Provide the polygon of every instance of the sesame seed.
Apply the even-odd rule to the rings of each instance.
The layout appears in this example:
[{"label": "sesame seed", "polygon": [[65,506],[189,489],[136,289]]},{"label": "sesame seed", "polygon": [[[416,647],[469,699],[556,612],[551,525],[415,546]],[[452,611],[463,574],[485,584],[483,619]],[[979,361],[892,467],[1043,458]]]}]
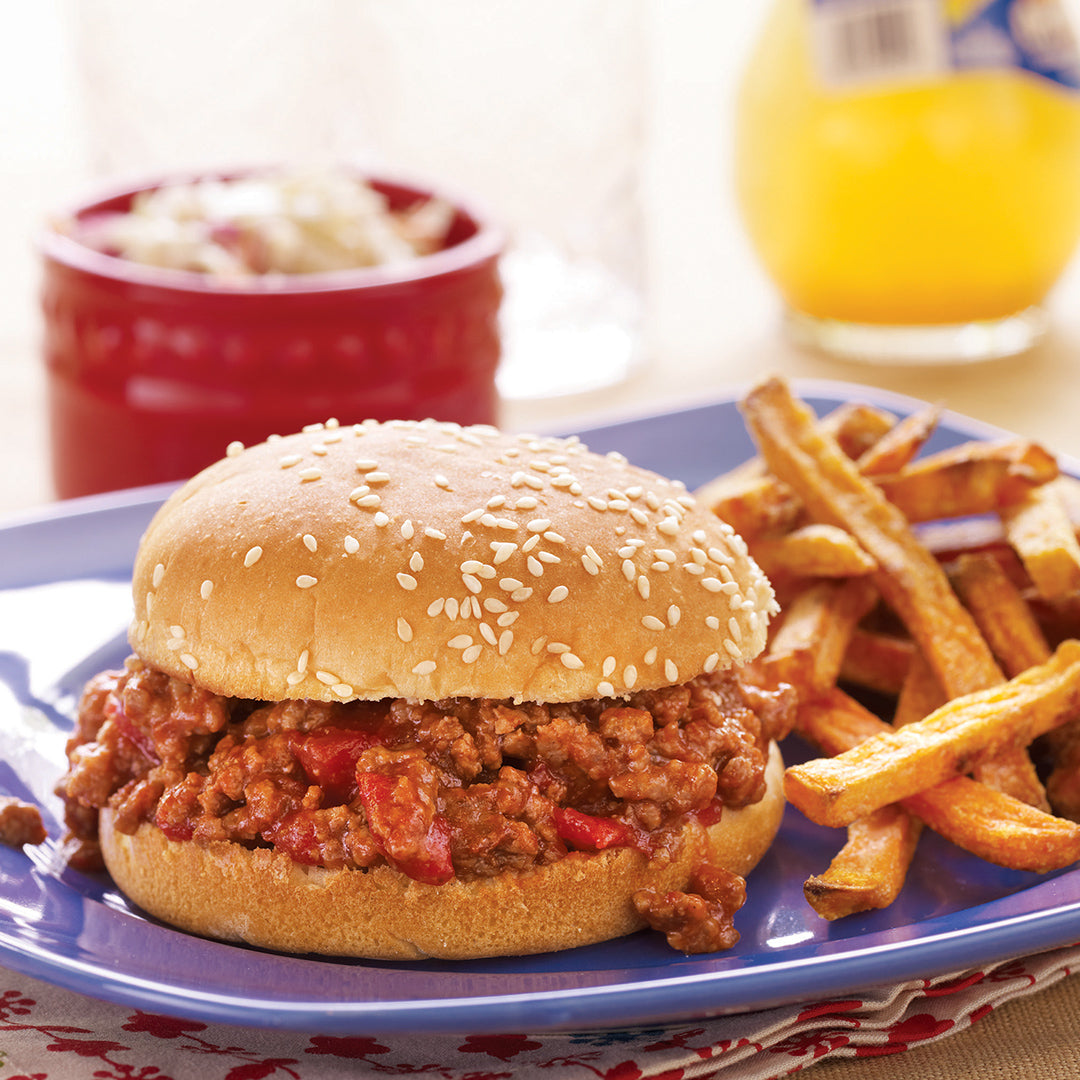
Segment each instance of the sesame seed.
[{"label": "sesame seed", "polygon": [[616,660],[614,656],[609,656],[603,661],[602,669],[602,673],[606,678],[613,674],[616,666]]},{"label": "sesame seed", "polygon": [[595,496],[589,496],[586,501],[591,508],[602,512],[607,510],[608,506],[607,502],[602,498]]},{"label": "sesame seed", "polygon": [[642,625],[647,629],[657,631],[665,630],[665,623],[654,615],[646,615],[641,620]]},{"label": "sesame seed", "polygon": [[208,579],[203,581],[200,587],[200,595],[203,600],[208,600],[210,597],[214,587],[214,583]]},{"label": "sesame seed", "polygon": [[381,497],[377,494],[372,493],[364,495],[355,500],[358,507],[369,508],[381,506]]},{"label": "sesame seed", "polygon": [[479,644],[475,644],[464,650],[461,655],[462,662],[466,664],[470,664],[476,661],[482,653],[483,646]]},{"label": "sesame seed", "polygon": [[298,475],[302,483],[320,480],[322,476],[321,470],[315,467],[310,467],[300,471]]},{"label": "sesame seed", "polygon": [[382,528],[388,526],[390,519],[383,511],[378,511],[373,518],[374,524],[378,527]]},{"label": "sesame seed", "polygon": [[742,638],[742,633],[741,628],[737,620],[734,616],[731,616],[728,621],[728,630],[733,641],[737,642],[741,642]]},{"label": "sesame seed", "polygon": [[279,466],[283,469],[290,468],[298,464],[303,460],[301,454],[289,454],[279,459]]},{"label": "sesame seed", "polygon": [[517,543],[505,541],[491,541],[490,546],[495,553],[493,561],[495,565],[499,565],[507,560],[517,550]]},{"label": "sesame seed", "polygon": [[705,622],[708,628],[715,631],[720,629],[719,619],[715,616],[711,615],[706,617]]},{"label": "sesame seed", "polygon": [[488,499],[486,505],[488,509],[498,509],[504,507],[507,501],[506,497],[501,495],[496,495]]},{"label": "sesame seed", "polygon": [[153,593],[148,592],[145,599],[145,610],[148,617],[151,615],[154,601]]},{"label": "sesame seed", "polygon": [[533,593],[533,589],[527,587],[523,587],[513,591],[510,595],[512,600],[516,602],[522,602],[530,598]]},{"label": "sesame seed", "polygon": [[359,541],[354,537],[350,535],[346,535],[344,539],[344,545],[345,551],[349,554],[354,554],[360,549]]},{"label": "sesame seed", "polygon": [[704,673],[711,673],[715,671],[719,661],[719,654],[713,651],[706,659],[703,666]]},{"label": "sesame seed", "polygon": [[174,638],[183,638],[186,636],[183,627],[176,625],[169,627],[169,634]]},{"label": "sesame seed", "polygon": [[664,665],[665,677],[669,682],[674,684],[678,682],[678,669],[675,663],[669,659],[666,660]]},{"label": "sesame seed", "polygon": [[188,644],[184,638],[169,640],[166,644],[166,648],[172,652],[178,651],[186,646]]},{"label": "sesame seed", "polygon": [[465,634],[460,634],[452,638],[447,642],[447,646],[452,649],[461,650],[469,647],[474,644],[474,640],[472,636]]},{"label": "sesame seed", "polygon": [[286,676],[286,682],[288,686],[292,687],[303,681],[306,676],[302,673],[293,671]]},{"label": "sesame seed", "polygon": [[408,591],[416,590],[417,586],[417,580],[411,575],[400,572],[395,576],[400,586]]},{"label": "sesame seed", "polygon": [[508,611],[500,615],[496,621],[499,626],[504,627],[512,625],[520,616],[520,612],[512,611]]},{"label": "sesame seed", "polygon": [[320,422],[310,424],[306,425],[301,429],[303,433],[312,433],[324,430],[325,425]]},{"label": "sesame seed", "polygon": [[552,543],[559,544],[565,543],[565,538],[557,532],[552,531],[548,531],[543,533],[545,539]]},{"label": "sesame seed", "polygon": [[552,523],[549,519],[543,518],[538,518],[528,522],[526,526],[529,531],[535,533],[543,533],[550,528]]},{"label": "sesame seed", "polygon": [[240,441],[231,441],[226,448],[226,457],[235,457],[242,453],[244,449],[244,444]]},{"label": "sesame seed", "polygon": [[540,534],[534,534],[525,541],[522,546],[522,553],[530,553],[540,542],[541,538]]},{"label": "sesame seed", "polygon": [[444,598],[439,598],[431,603],[428,607],[426,612],[428,616],[435,617],[442,613],[446,602]]},{"label": "sesame seed", "polygon": [[378,471],[366,474],[364,478],[369,485],[388,483],[390,479],[390,475],[385,472]]},{"label": "sesame seed", "polygon": [[650,593],[650,580],[644,575],[640,575],[637,579],[636,586],[640,597],[645,600],[649,599]]},{"label": "sesame seed", "polygon": [[152,578],[152,586],[155,588],[159,587],[163,578],[166,569],[162,563],[157,563],[153,571]]},{"label": "sesame seed", "polygon": [[541,561],[530,554],[527,560],[527,568],[532,575],[538,577],[543,575],[544,571],[544,567]]},{"label": "sesame seed", "polygon": [[396,625],[398,637],[404,642],[412,641],[413,633],[412,627],[406,619],[399,617]]},{"label": "sesame seed", "polygon": [[478,508],[462,516],[460,520],[462,524],[470,524],[480,519],[484,516],[484,511],[482,508]]},{"label": "sesame seed", "polygon": [[537,499],[532,496],[522,496],[515,501],[514,508],[521,510],[530,510],[534,509],[539,505]]},{"label": "sesame seed", "polygon": [[448,479],[442,474],[436,474],[433,479],[436,486],[448,491],[452,491],[453,489]]},{"label": "sesame seed", "polygon": [[308,550],[313,553],[317,551],[317,539],[311,534],[305,534],[302,538],[303,543]]},{"label": "sesame seed", "polygon": [[472,574],[466,573],[462,573],[462,580],[468,590],[475,594],[481,592],[483,587],[482,583],[478,577]]},{"label": "sesame seed", "polygon": [[498,640],[498,651],[500,656],[505,656],[512,644],[513,640],[513,632],[508,629],[500,634]]},{"label": "sesame seed", "polygon": [[315,674],[316,679],[325,685],[332,686],[339,683],[341,681],[337,675],[323,670],[318,670]]},{"label": "sesame seed", "polygon": [[583,661],[571,652],[567,652],[560,655],[560,660],[564,667],[573,670],[581,670],[584,666]]},{"label": "sesame seed", "polygon": [[377,469],[378,465],[377,461],[370,459],[357,459],[355,464],[358,471],[365,472],[369,472]]},{"label": "sesame seed", "polygon": [[329,450],[328,446],[323,443],[319,443],[310,447],[310,452],[317,456],[325,456],[328,454]]},{"label": "sesame seed", "polygon": [[430,660],[420,662],[413,667],[412,672],[417,675],[426,676],[431,674],[436,670],[437,666],[435,662]]},{"label": "sesame seed", "polygon": [[298,587],[304,589],[310,588],[317,584],[317,578],[311,575],[304,574],[297,577],[295,582]]},{"label": "sesame seed", "polygon": [[546,649],[548,653],[555,654],[561,654],[571,652],[570,646],[564,643],[557,642],[553,642],[546,645]]},{"label": "sesame seed", "polygon": [[691,557],[695,563],[703,566],[706,564],[708,557],[705,551],[700,548],[695,546],[690,550]]},{"label": "sesame seed", "polygon": [[589,574],[595,576],[599,574],[600,570],[600,566],[587,554],[582,554],[581,559],[582,565]]},{"label": "sesame seed", "polygon": [[504,612],[508,610],[507,605],[497,598],[490,597],[483,600],[483,606],[486,611],[496,614]]},{"label": "sesame seed", "polygon": [[669,606],[667,613],[668,625],[672,627],[676,626],[679,622],[681,617],[681,609],[676,605],[673,604]]},{"label": "sesame seed", "polygon": [[702,576],[705,572],[705,568],[695,563],[686,563],[682,565],[684,570],[694,576]]},{"label": "sesame seed", "polygon": [[415,572],[420,572],[424,567],[424,559],[419,551],[414,551],[410,558],[409,565],[411,570]]},{"label": "sesame seed", "polygon": [[247,552],[244,559],[244,564],[245,568],[249,568],[255,564],[261,557],[263,553],[262,547],[257,545],[250,548]]},{"label": "sesame seed", "polygon": [[516,578],[506,577],[499,580],[498,585],[503,591],[510,592],[520,589],[524,586],[524,583]]},{"label": "sesame seed", "polygon": [[655,646],[646,651],[643,658],[646,665],[651,665],[655,663],[657,656],[658,650]]},{"label": "sesame seed", "polygon": [[360,485],[351,491],[348,498],[351,503],[366,495],[370,492],[370,488],[366,485]]},{"label": "sesame seed", "polygon": [[656,527],[658,531],[668,536],[674,536],[678,534],[680,524],[677,518],[671,517],[667,517],[658,523]]},{"label": "sesame seed", "polygon": [[643,511],[636,507],[630,508],[630,516],[636,523],[643,526],[647,524],[649,520],[648,515]]},{"label": "sesame seed", "polygon": [[427,537],[438,540],[443,541],[447,538],[445,533],[431,526],[424,528],[424,533]]},{"label": "sesame seed", "polygon": [[401,525],[400,530],[402,537],[407,540],[412,539],[415,533],[414,525],[411,520],[407,519]]},{"label": "sesame seed", "polygon": [[569,594],[569,589],[564,585],[559,585],[550,592],[547,598],[550,603],[558,603],[567,598]]},{"label": "sesame seed", "polygon": [[542,563],[553,564],[557,564],[561,562],[561,558],[551,552],[541,551],[536,554],[537,556]]},{"label": "sesame seed", "polygon": [[445,611],[448,618],[452,621],[457,620],[459,613],[459,604],[456,598],[450,597],[445,600]]},{"label": "sesame seed", "polygon": [[547,640],[545,636],[541,636],[535,639],[530,648],[531,654],[535,656],[544,650]]},{"label": "sesame seed", "polygon": [[343,683],[338,683],[332,686],[332,691],[340,697],[345,698],[351,697],[353,693],[353,689],[350,685]]},{"label": "sesame seed", "polygon": [[495,633],[487,623],[482,622],[478,624],[478,629],[481,637],[487,642],[492,645],[496,645],[497,641]]},{"label": "sesame seed", "polygon": [[198,660],[190,653],[182,653],[179,658],[184,665],[191,670],[196,670],[198,666]]},{"label": "sesame seed", "polygon": [[650,564],[650,569],[661,573],[666,572],[670,569],[669,564],[663,561],[657,561]]},{"label": "sesame seed", "polygon": [[723,583],[718,579],[714,577],[701,578],[701,585],[708,591],[715,593],[721,592],[723,588]]},{"label": "sesame seed", "polygon": [[734,642],[730,640],[724,640],[724,646],[726,650],[733,659],[741,659],[741,651],[738,645]]},{"label": "sesame seed", "polygon": [[630,690],[636,683],[638,674],[635,665],[630,665],[625,668],[623,675],[623,681],[625,686]]}]

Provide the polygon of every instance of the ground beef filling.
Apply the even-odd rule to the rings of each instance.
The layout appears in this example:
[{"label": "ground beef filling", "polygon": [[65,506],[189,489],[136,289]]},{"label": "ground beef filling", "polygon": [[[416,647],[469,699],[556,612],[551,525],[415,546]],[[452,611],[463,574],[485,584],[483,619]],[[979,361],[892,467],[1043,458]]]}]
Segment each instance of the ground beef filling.
[{"label": "ground beef filling", "polygon": [[[173,839],[205,843],[223,840],[284,851],[299,862],[331,868],[365,868],[384,863],[430,885],[536,867],[564,858],[569,851],[632,845],[652,859],[667,860],[676,851],[684,822],[695,816],[706,825],[718,820],[722,807],[741,807],[761,800],[768,741],[783,736],[789,712],[784,694],[762,691],[730,672],[702,676],[686,684],[635,694],[628,699],[541,705],[482,699],[329,703],[295,699],[272,704],[217,696],[165,675],[132,657],[122,671],[101,673],[86,687],[68,752],[70,768],[60,785],[76,866],[98,868],[97,812],[110,806],[120,831],[131,833],[148,820]],[[696,951],[731,945],[732,891],[707,876],[701,905],[666,896],[636,901],[644,917]]]}]

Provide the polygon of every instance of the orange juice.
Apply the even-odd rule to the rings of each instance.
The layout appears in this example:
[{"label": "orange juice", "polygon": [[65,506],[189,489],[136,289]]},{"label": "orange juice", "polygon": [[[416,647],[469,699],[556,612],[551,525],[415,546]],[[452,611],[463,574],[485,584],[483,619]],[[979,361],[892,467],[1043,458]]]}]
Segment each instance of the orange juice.
[{"label": "orange juice", "polygon": [[[751,241],[790,310],[814,319],[881,326],[939,326],[1005,319],[1039,305],[1071,257],[1080,233],[1080,92],[1076,88],[1075,48],[1056,0],[939,3],[935,0],[845,0],[777,0],[742,81],[738,103],[736,157],[737,196]],[[882,22],[888,71],[844,71],[859,51],[884,48],[868,28],[839,45],[826,39],[835,27],[814,22],[830,7],[848,16],[859,7],[923,19],[902,34]],[[1022,49],[1009,54],[1002,25],[1015,35],[1027,17],[1032,38],[1046,43],[1040,58],[1059,62],[1050,75],[1017,65]],[[969,45],[957,32],[979,18],[996,20],[997,42],[985,26]],[[905,67],[903,51],[923,53]]]}]

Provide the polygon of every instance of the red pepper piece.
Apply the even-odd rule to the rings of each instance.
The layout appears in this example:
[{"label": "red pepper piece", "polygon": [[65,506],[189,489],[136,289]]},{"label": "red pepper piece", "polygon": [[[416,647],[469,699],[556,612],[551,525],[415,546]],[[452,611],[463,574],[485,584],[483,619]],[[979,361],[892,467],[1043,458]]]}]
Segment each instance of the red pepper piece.
[{"label": "red pepper piece", "polygon": [[586,814],[572,808],[555,808],[554,815],[557,832],[561,839],[574,848],[586,850],[602,850],[609,847],[631,845],[634,835],[628,825],[618,820]]},{"label": "red pepper piece", "polygon": [[355,773],[357,761],[363,751],[382,742],[378,732],[362,728],[346,728],[327,726],[315,730],[298,742],[294,752],[311,781],[324,789],[323,806],[350,804],[357,796]]},{"label": "red pepper piece", "polygon": [[[451,855],[450,830],[445,818],[435,813],[429,824],[425,822],[424,809],[416,796],[415,787],[407,779],[374,772],[360,772],[356,777],[359,797],[364,807],[369,830],[379,850],[391,865],[414,880],[433,885],[444,884],[453,878],[455,873]],[[399,791],[399,785],[407,785],[405,793]]]}]

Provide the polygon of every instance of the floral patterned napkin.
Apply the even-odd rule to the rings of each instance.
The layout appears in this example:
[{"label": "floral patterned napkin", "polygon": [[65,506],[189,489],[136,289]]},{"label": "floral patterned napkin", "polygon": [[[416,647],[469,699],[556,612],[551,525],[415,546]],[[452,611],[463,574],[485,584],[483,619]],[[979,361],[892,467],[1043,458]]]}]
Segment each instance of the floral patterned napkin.
[{"label": "floral patterned napkin", "polygon": [[7,1080],[155,1080],[327,1080],[403,1076],[461,1080],[506,1080],[512,1078],[635,1080],[678,1080],[716,1076],[724,1080],[772,1080],[830,1057],[876,1057],[894,1054],[967,1028],[1005,1002],[1053,984],[1080,966],[1080,945],[938,979],[913,981],[849,998],[647,1029],[551,1034],[344,1036],[294,1033],[220,1025],[162,1016],[135,1008],[96,1001],[0,968],[0,1079]]}]

